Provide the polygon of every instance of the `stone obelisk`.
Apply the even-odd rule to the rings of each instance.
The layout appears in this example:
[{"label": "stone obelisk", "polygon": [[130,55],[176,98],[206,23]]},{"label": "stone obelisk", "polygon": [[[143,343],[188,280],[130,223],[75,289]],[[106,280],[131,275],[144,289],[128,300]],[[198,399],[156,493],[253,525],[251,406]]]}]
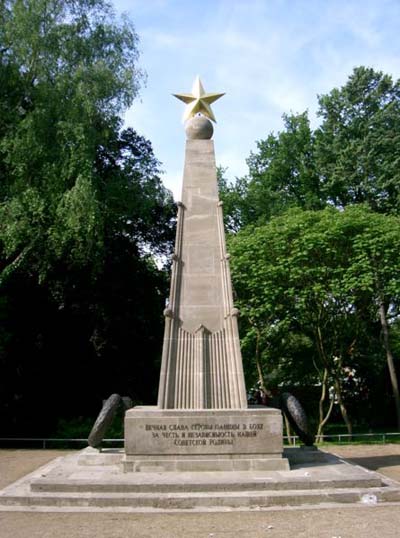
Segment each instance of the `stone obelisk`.
[{"label": "stone obelisk", "polygon": [[127,412],[125,420],[125,471],[166,470],[221,470],[286,469],[288,464],[282,457],[282,418],[279,410],[268,408],[248,408],[247,403],[237,322],[238,310],[234,307],[228,256],[226,249],[222,207],[218,194],[212,124],[210,120],[216,121],[209,105],[224,94],[206,94],[198,77],[191,93],[175,95],[187,104],[185,116],[187,136],[183,179],[182,200],[178,205],[177,231],[173,260],[169,303],[164,311],[165,329],[157,407],[137,407]]},{"label": "stone obelisk", "polygon": [[[237,323],[238,312],[233,303],[229,265],[229,257],[226,251],[221,202],[218,197],[213,140],[189,138],[186,143],[186,149],[182,199],[178,211],[176,244],[173,259],[170,300],[165,312],[165,335],[164,339],[158,403],[159,408],[172,409],[245,409],[247,405]],[[195,137],[207,134],[209,119],[198,117],[191,120],[190,127]]]}]

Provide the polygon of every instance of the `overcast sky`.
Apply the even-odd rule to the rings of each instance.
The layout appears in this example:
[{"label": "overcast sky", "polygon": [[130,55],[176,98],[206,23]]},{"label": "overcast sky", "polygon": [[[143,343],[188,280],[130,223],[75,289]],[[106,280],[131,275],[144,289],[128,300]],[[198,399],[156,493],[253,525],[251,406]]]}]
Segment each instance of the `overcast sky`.
[{"label": "overcast sky", "polygon": [[230,179],[247,173],[246,159],[258,140],[266,138],[269,132],[282,130],[282,113],[287,112],[302,112],[308,108],[313,126],[317,125],[317,95],[327,93],[334,87],[344,85],[354,66],[365,65],[390,74],[396,79],[400,78],[400,0],[114,0],[116,11],[127,13],[133,22],[140,39],[140,65],[147,73],[147,84],[141,91],[140,98],[126,114],[126,123],[151,140],[156,157],[163,163],[165,185],[172,190],[176,199],[180,198],[185,136],[181,120],[185,104],[172,97],[172,93],[190,93],[195,76],[199,74],[206,92],[226,92],[225,96],[212,105],[217,122],[214,133],[217,163],[227,168]]}]

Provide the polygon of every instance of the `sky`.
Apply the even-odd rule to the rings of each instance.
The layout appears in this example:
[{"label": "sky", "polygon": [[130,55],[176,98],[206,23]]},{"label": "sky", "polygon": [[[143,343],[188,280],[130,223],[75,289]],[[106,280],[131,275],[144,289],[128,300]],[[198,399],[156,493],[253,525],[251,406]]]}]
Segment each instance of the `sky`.
[{"label": "sky", "polygon": [[362,65],[390,74],[395,79],[400,79],[400,0],[113,0],[116,13],[126,13],[133,22],[140,41],[140,66],[147,74],[147,81],[133,105],[125,114],[125,124],[133,128],[152,142],[155,155],[162,163],[164,184],[172,191],[176,200],[180,199],[184,158],[185,134],[182,119],[185,105],[170,94],[191,92],[193,81],[199,74],[206,92],[226,92],[225,96],[211,106],[218,122],[213,128],[217,164],[227,168],[226,176],[232,180],[247,174],[246,158],[256,150],[256,141],[265,139],[269,133],[283,130],[282,114],[287,113],[300,113],[308,110],[312,127],[319,125],[317,97],[345,84],[354,67]]}]

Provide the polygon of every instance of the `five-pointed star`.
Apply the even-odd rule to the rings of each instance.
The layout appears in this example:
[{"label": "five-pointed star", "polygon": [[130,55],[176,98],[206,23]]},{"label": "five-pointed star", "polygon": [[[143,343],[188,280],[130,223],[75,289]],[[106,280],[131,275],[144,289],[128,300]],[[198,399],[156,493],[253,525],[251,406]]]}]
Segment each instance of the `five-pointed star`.
[{"label": "five-pointed star", "polygon": [[182,121],[184,122],[199,113],[203,114],[216,123],[216,120],[210,105],[226,93],[206,93],[200,80],[199,76],[197,76],[192,87],[192,94],[172,94],[176,97],[187,104]]}]

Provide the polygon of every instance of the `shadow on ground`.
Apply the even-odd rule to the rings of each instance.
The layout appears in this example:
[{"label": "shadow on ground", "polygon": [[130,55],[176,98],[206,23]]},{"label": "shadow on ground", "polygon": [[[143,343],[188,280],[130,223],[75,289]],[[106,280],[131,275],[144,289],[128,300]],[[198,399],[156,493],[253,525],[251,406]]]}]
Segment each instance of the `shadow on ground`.
[{"label": "shadow on ground", "polygon": [[347,459],[353,463],[367,468],[371,470],[376,470],[388,467],[400,466],[400,455],[388,455],[368,457],[352,457]]}]

